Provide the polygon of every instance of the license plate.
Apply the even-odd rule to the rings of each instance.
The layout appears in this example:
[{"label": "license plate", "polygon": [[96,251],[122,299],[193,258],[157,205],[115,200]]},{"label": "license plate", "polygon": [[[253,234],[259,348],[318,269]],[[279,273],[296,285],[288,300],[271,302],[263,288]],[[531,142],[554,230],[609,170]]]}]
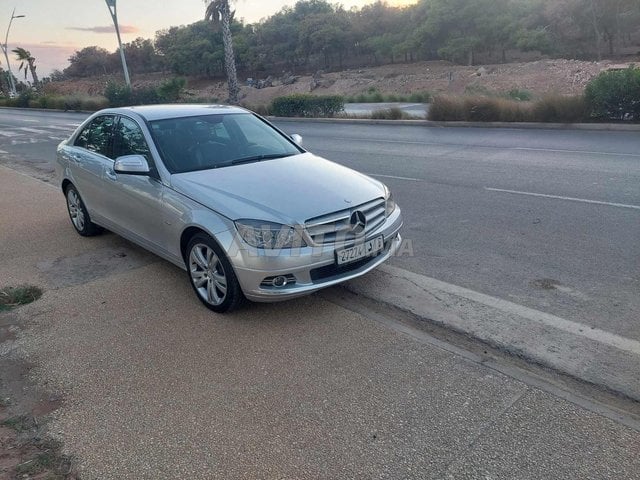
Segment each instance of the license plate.
[{"label": "license plate", "polygon": [[336,251],[337,260],[337,264],[340,265],[353,262],[369,256],[374,255],[383,250],[384,246],[383,236],[380,236],[350,248]]}]

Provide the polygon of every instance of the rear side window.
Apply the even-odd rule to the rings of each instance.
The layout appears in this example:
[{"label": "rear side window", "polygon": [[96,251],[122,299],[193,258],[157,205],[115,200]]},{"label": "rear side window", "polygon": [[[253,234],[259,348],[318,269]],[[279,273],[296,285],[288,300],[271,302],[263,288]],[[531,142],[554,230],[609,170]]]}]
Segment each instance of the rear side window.
[{"label": "rear side window", "polygon": [[151,160],[150,150],[146,141],[142,130],[138,124],[129,118],[121,117],[115,128],[114,135],[114,141],[113,158],[116,158],[127,155],[141,155],[145,157],[149,163]]},{"label": "rear side window", "polygon": [[114,124],[114,116],[101,116],[95,118],[89,125],[82,130],[78,136],[74,145],[98,153],[107,157],[111,157],[112,132]]}]

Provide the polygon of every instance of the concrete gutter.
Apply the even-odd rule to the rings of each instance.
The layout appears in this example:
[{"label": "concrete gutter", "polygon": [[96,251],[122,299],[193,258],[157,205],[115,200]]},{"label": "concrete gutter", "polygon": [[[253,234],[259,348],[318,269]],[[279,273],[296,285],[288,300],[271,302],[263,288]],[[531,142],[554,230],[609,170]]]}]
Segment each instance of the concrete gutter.
[{"label": "concrete gutter", "polygon": [[384,265],[366,276],[346,283],[345,287],[354,293],[413,314],[422,321],[436,324],[467,336],[518,357],[640,402],[640,342],[632,339],[497,298],[388,265]]},{"label": "concrete gutter", "polygon": [[435,128],[453,127],[472,128],[499,128],[522,129],[550,129],[573,130],[610,131],[625,131],[640,132],[640,124],[583,123],[571,124],[573,123],[528,123],[506,122],[437,122],[425,120],[387,120],[365,119],[337,118],[313,118],[291,117],[271,117],[266,117],[271,121],[281,123],[298,123],[302,122],[317,123],[335,123],[361,125],[385,125],[408,126],[419,126]]}]

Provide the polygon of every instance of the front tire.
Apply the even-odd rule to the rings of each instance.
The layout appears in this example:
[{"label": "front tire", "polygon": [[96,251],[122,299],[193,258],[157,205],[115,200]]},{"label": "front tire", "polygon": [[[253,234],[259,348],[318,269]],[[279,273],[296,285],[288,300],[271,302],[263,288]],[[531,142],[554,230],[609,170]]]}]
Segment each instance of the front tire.
[{"label": "front tire", "polygon": [[195,234],[189,242],[185,254],[185,260],[191,285],[201,302],[212,311],[219,313],[229,312],[235,309],[241,304],[244,297],[235,273],[227,257],[220,247],[208,234]]},{"label": "front tire", "polygon": [[78,234],[88,237],[97,235],[101,231],[100,227],[92,222],[86,207],[74,185],[70,184],[65,190],[65,194],[67,202],[67,206],[71,222]]}]

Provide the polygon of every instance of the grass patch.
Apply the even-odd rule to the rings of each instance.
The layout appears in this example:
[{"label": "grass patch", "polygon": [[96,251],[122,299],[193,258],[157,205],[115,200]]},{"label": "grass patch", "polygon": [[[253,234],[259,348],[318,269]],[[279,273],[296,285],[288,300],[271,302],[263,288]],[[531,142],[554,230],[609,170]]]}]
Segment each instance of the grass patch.
[{"label": "grass patch", "polygon": [[16,466],[16,473],[20,475],[34,475],[48,469],[52,469],[55,465],[56,457],[53,452],[48,451],[37,455],[34,459],[32,459]]},{"label": "grass patch", "polygon": [[396,120],[407,120],[416,119],[417,117],[411,115],[396,107],[392,107],[394,108],[376,110],[372,112],[370,118],[373,119]]},{"label": "grass patch", "polygon": [[28,431],[32,429],[34,425],[33,419],[31,417],[24,415],[20,415],[12,417],[5,420],[0,423],[4,426],[12,429],[18,432],[23,432]]},{"label": "grass patch", "polygon": [[39,287],[24,285],[23,286],[0,288],[0,311],[6,311],[17,306],[29,304],[39,299],[42,295],[42,291]]}]

